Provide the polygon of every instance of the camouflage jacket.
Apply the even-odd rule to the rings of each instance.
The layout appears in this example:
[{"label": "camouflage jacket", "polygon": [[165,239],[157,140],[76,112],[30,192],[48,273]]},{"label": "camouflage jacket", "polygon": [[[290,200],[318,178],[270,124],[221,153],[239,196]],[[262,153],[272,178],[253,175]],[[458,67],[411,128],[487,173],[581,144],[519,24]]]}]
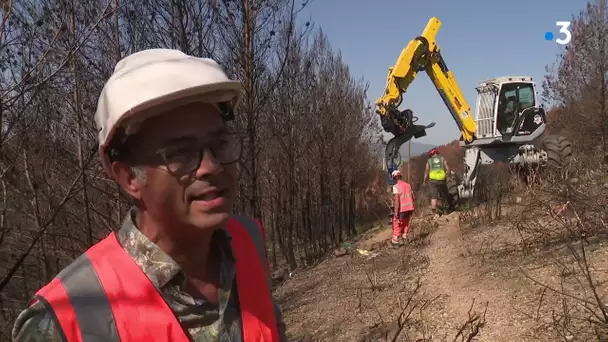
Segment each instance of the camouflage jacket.
[{"label": "camouflage jacket", "polygon": [[[180,268],[174,260],[140,232],[135,225],[137,212],[135,208],[129,212],[117,234],[118,241],[157,288],[170,306],[178,319],[193,341],[242,341],[242,328],[236,283],[235,264],[231,248],[230,237],[225,230],[219,230],[214,233],[212,243],[220,253],[220,286],[218,290],[219,306],[195,298],[183,291],[186,279]],[[20,313],[14,324],[12,335],[14,341],[65,341],[61,329],[56,323],[53,312],[47,309],[40,301]],[[285,329],[279,308],[275,303],[281,341],[286,341]]]}]

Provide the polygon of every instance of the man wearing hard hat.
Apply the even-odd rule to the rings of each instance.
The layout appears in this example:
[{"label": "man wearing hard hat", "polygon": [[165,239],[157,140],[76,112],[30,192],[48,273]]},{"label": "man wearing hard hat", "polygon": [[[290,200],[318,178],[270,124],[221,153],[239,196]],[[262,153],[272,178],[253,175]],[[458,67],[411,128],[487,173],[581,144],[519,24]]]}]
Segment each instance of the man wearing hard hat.
[{"label": "man wearing hard hat", "polygon": [[36,293],[29,306],[15,321],[13,340],[119,341],[285,341],[285,336],[280,311],[272,300],[261,224],[256,221],[232,215],[231,210],[238,187],[236,163],[241,156],[242,142],[240,136],[227,129],[226,122],[233,119],[233,109],[242,91],[240,82],[229,79],[217,63],[210,59],[192,57],[176,50],[152,49],[133,54],[119,61],[99,97],[96,119],[99,130],[99,152],[104,169],[136,203],[125,218],[120,229],[93,246]]},{"label": "man wearing hard hat", "polygon": [[393,232],[391,241],[393,245],[398,245],[402,243],[401,239],[406,240],[409,227],[410,219],[415,209],[414,206],[414,195],[410,185],[402,179],[402,176],[399,170],[394,170],[391,175],[395,182],[393,186],[393,205],[394,209],[393,216]]},{"label": "man wearing hard hat", "polygon": [[447,175],[451,172],[448,164],[435,147],[429,153],[429,158],[426,163],[423,183],[424,185],[429,184],[431,199],[431,209],[434,214],[438,214],[437,202],[439,198],[443,198],[447,203],[450,212],[454,210],[454,204],[451,196],[449,195],[446,181]]}]

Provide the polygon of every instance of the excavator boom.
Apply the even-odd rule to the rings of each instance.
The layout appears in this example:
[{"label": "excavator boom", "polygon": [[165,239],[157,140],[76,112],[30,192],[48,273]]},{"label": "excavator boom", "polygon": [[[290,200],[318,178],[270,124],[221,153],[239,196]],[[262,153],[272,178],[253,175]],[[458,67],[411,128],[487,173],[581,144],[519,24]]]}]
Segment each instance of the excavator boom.
[{"label": "excavator boom", "polygon": [[385,91],[384,95],[376,101],[377,113],[380,117],[384,129],[396,136],[387,145],[387,150],[385,156],[389,170],[391,164],[397,156],[399,147],[406,142],[414,137],[424,136],[426,128],[432,127],[434,123],[428,126],[416,125],[409,110],[401,112],[397,109],[401,103],[403,95],[414,80],[419,72],[425,71],[430,78],[453,118],[462,133],[462,139],[466,142],[472,142],[475,138],[476,124],[469,106],[456,80],[443,59],[435,39],[442,22],[433,16],[420,36],[410,41],[402,51],[395,65],[389,69]]}]

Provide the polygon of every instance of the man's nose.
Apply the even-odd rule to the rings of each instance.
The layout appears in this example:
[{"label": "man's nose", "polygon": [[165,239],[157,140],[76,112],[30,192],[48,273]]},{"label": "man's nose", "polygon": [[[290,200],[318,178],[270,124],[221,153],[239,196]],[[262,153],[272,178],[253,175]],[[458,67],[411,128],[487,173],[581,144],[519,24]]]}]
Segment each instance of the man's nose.
[{"label": "man's nose", "polygon": [[208,148],[203,148],[201,162],[196,172],[196,178],[202,178],[206,176],[216,174],[223,170],[223,166],[222,165],[215,156],[212,150]]}]

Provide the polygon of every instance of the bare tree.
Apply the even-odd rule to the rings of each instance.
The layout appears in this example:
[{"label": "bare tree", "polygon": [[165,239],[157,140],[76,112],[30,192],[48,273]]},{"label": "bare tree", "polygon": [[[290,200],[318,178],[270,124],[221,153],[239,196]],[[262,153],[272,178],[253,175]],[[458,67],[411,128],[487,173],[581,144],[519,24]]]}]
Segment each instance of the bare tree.
[{"label": "bare tree", "polygon": [[378,175],[378,124],[366,101],[366,85],[360,80],[353,80],[340,56],[331,50],[328,39],[319,31],[311,37],[312,25],[306,21],[298,28],[295,20],[306,3],[283,0],[195,0],[87,0],[83,1],[19,0],[3,2],[0,29],[0,234],[0,282],[1,340],[5,339],[15,316],[27,303],[35,291],[96,241],[117,228],[130,204],[117,185],[104,174],[96,153],[97,130],[93,118],[98,96],[117,61],[126,55],[147,48],[175,48],[197,56],[215,58],[235,77],[243,81],[245,93],[238,111],[235,128],[246,136],[247,148],[241,166],[242,184],[237,211],[264,219],[274,267],[287,262],[291,268],[314,262],[343,239],[356,233],[357,219],[373,215],[376,192],[372,190]]},{"label": "bare tree", "polygon": [[550,117],[553,130],[565,131],[582,146],[602,146],[605,150],[608,146],[608,110],[607,106],[608,94],[608,13],[605,0],[598,0],[588,3],[585,9],[571,21],[572,38],[570,43],[559,57],[557,65],[553,68],[552,72],[547,75],[543,84],[543,94],[546,101],[557,108]]}]

